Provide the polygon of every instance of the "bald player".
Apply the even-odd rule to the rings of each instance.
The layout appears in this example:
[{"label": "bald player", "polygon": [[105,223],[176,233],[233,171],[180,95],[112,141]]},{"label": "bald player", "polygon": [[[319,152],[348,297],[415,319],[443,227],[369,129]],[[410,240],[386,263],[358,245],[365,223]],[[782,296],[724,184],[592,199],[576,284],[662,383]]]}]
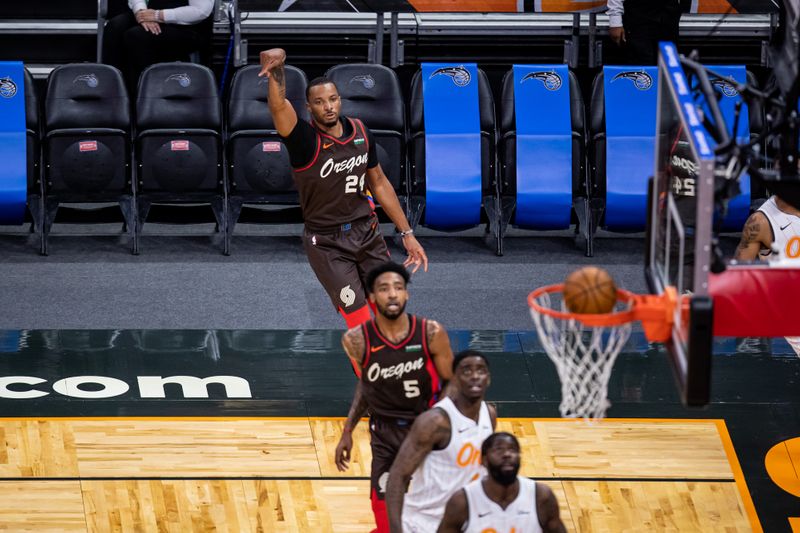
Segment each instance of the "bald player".
[{"label": "bald player", "polygon": [[455,493],[447,503],[443,520],[438,529],[438,533],[482,533],[488,531],[526,533],[561,533],[567,531],[560,518],[558,503],[551,489],[546,485],[518,475],[520,467],[520,445],[515,436],[505,432],[497,432],[488,437],[482,445],[482,462],[488,473]]}]

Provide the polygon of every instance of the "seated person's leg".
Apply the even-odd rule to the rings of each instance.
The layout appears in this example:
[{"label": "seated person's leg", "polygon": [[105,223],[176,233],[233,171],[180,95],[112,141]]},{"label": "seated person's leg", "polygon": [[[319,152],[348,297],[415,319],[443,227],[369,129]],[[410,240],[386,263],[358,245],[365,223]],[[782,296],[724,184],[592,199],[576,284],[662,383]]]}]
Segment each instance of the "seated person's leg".
[{"label": "seated person's leg", "polygon": [[104,63],[114,66],[125,72],[126,68],[125,60],[124,41],[125,33],[130,29],[138,26],[134,15],[130,10],[126,10],[125,12],[109,19],[106,24],[103,36],[103,54],[102,59]]}]

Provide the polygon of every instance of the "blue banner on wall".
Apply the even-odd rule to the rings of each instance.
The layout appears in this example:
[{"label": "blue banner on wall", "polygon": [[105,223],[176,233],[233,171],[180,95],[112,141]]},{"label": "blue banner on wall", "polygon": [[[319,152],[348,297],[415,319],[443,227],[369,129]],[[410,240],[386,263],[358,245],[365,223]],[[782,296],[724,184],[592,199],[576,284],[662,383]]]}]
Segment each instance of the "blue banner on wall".
[{"label": "blue banner on wall", "polygon": [[422,73],[426,152],[426,200],[425,223],[430,227],[447,230],[474,226],[479,223],[482,198],[480,121],[478,97],[478,72],[476,64],[464,64],[422,63]]},{"label": "blue banner on wall", "polygon": [[24,66],[22,62],[0,62],[0,161],[2,161],[2,172],[0,172],[0,224],[23,224],[26,205],[27,189],[25,92]]},{"label": "blue banner on wall", "polygon": [[564,65],[513,65],[516,133],[516,188],[517,192],[515,225],[539,229],[562,229],[569,226],[572,202],[572,136],[568,68]]},{"label": "blue banner on wall", "polygon": [[629,67],[607,66],[604,70],[605,121],[607,138],[606,157],[606,206],[605,223],[608,229],[637,231],[645,228],[647,205],[647,182],[654,169],[658,67]]},{"label": "blue banner on wall", "polygon": [[[718,105],[730,135],[734,134],[733,130],[736,104],[743,99],[736,89],[737,83],[745,84],[746,80],[746,69],[744,65],[726,65],[722,66],[706,66],[711,70],[720,75],[720,77],[710,77],[711,84],[719,94]],[[750,179],[749,174],[745,173],[740,177],[739,184],[741,193],[729,201],[727,215],[723,223],[723,229],[739,231],[749,215],[751,194],[750,193]],[[750,141],[749,114],[748,106],[743,103],[740,114],[736,135],[736,143],[745,143]],[[709,113],[708,107],[702,94],[698,92],[700,100],[700,106],[704,113]]]}]

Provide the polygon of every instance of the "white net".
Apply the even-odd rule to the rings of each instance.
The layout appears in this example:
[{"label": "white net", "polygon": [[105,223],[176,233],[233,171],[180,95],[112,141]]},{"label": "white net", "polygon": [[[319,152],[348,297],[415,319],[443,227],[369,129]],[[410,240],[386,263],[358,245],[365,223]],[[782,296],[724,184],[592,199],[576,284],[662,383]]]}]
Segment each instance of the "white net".
[{"label": "white net", "polygon": [[[538,311],[532,307],[531,312],[541,343],[549,357],[555,365],[561,382],[562,400],[560,406],[561,417],[593,419],[603,418],[610,404],[607,398],[608,385],[615,360],[630,336],[631,328],[630,321],[619,326],[599,327],[587,326],[574,319],[563,320]],[[552,298],[551,293],[543,293],[536,300],[541,307],[552,310],[552,300],[561,298]],[[566,312],[565,305],[561,301],[559,307],[562,312]]]}]

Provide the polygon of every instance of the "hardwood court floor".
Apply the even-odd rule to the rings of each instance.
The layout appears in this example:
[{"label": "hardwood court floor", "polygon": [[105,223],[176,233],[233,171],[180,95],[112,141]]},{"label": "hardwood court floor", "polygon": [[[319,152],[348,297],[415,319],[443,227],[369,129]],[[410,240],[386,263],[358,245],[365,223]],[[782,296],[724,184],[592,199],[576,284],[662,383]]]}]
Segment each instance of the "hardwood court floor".
[{"label": "hardwood court floor", "polygon": [[[111,418],[0,418],[0,531],[163,531],[298,532],[315,531],[360,532],[371,530],[372,516],[367,496],[370,452],[365,422],[358,426],[350,471],[339,473],[332,456],[343,424],[341,418]],[[518,435],[524,450],[522,474],[547,482],[558,496],[563,518],[569,530],[585,532],[624,531],[762,531],[724,423],[719,420],[611,419],[590,425],[565,419],[501,419],[498,427]]]}]

